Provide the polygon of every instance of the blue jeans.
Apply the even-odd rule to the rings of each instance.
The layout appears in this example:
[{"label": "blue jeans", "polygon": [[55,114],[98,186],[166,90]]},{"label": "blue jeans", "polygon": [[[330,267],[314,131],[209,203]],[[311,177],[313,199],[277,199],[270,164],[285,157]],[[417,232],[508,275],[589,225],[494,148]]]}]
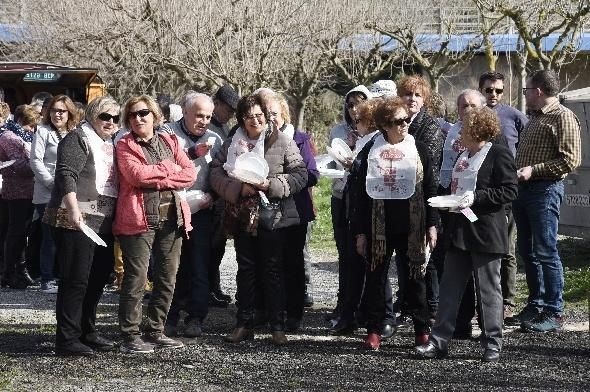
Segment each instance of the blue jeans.
[{"label": "blue jeans", "polygon": [[517,245],[519,253],[524,260],[527,282],[529,293],[528,304],[555,314],[563,313],[563,289],[564,285],[563,268],[557,248],[557,235],[560,212],[560,206],[564,193],[564,186],[562,181],[532,181],[520,183],[518,198],[513,203],[513,212],[517,228]]},{"label": "blue jeans", "polygon": [[[40,258],[39,256],[41,280],[44,283],[54,280],[55,255],[56,251],[56,246],[53,237],[51,226],[45,223],[41,222],[42,237],[40,251]],[[36,204],[35,207],[40,219],[42,220],[46,206],[46,204]]]}]

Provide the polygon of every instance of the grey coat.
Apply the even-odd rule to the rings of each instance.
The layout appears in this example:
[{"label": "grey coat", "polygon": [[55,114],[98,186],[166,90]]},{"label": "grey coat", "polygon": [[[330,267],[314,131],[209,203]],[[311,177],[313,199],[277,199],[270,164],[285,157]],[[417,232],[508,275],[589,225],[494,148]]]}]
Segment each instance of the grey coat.
[{"label": "grey coat", "polygon": [[[282,217],[274,228],[282,228],[300,224],[298,212],[292,195],[302,190],[307,184],[308,173],[298,148],[294,141],[282,133],[274,133],[265,144],[265,159],[269,166],[269,188],[266,194],[271,201],[281,200]],[[210,181],[211,187],[221,198],[230,203],[237,204],[240,198],[242,182],[229,176],[224,170],[223,165],[227,160],[227,154],[231,141],[231,137],[224,144],[211,163]]]}]

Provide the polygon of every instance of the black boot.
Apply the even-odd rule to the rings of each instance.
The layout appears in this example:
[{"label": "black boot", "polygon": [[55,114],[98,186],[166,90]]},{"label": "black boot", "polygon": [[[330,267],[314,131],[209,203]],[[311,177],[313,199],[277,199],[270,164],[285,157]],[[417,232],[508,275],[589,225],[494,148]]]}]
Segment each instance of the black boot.
[{"label": "black boot", "polygon": [[309,307],[313,307],[314,303],[313,297],[311,293],[308,291],[309,285],[307,284],[305,285],[304,300],[304,307],[309,308]]},{"label": "black boot", "polygon": [[16,269],[16,273],[15,275],[21,280],[27,283],[27,285],[33,285],[36,283],[35,282],[31,277],[26,267],[26,263],[23,259],[22,261],[18,260],[16,264],[15,269]]}]

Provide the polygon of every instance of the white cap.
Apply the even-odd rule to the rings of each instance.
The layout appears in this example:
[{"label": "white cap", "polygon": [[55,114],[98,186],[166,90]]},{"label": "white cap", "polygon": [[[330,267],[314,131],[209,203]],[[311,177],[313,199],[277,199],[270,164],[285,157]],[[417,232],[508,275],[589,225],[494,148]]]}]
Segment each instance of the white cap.
[{"label": "white cap", "polygon": [[392,96],[397,96],[397,90],[395,82],[391,80],[379,80],[373,84],[369,89],[369,90],[373,97]]}]

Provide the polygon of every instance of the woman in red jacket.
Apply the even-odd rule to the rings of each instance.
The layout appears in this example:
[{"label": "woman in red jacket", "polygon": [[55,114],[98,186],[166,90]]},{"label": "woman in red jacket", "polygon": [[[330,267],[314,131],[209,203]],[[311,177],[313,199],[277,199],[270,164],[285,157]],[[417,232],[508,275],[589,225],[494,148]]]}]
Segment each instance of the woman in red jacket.
[{"label": "woman in red jacket", "polygon": [[[125,273],[120,294],[119,323],[124,340],[120,351],[132,353],[153,353],[154,345],[164,348],[183,348],[183,343],[166,337],[162,332],[173,294],[182,241],[182,233],[190,231],[190,211],[186,202],[178,192],[191,186],[196,178],[195,166],[181,149],[175,136],[156,132],[163,116],[160,108],[151,97],[143,95],[128,100],[123,110],[124,124],[131,131],[118,142],[116,152],[120,181],[119,195],[113,231],[118,237],[123,254]],[[147,312],[148,320],[144,330],[143,340],[140,336],[141,306],[150,256],[154,263],[153,277],[154,285]]]}]

